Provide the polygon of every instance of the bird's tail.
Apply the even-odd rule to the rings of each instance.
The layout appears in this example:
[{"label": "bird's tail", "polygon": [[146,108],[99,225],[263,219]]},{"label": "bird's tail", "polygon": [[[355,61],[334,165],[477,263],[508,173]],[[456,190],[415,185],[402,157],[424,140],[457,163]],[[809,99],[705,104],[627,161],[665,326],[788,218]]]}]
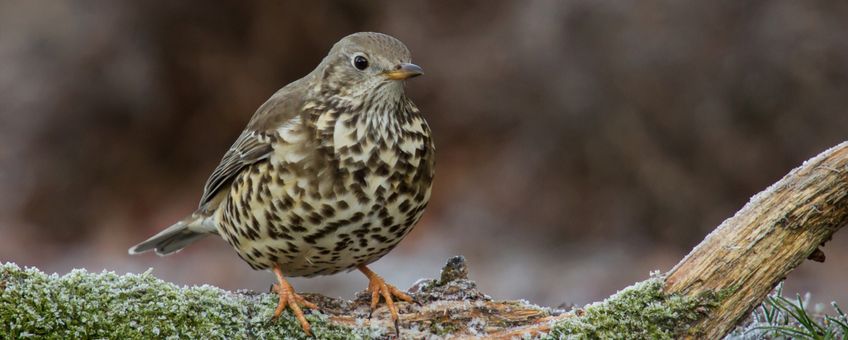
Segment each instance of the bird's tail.
[{"label": "bird's tail", "polygon": [[142,253],[153,250],[159,255],[163,256],[177,252],[193,242],[210,234],[216,233],[215,229],[203,222],[209,217],[197,212],[165,229],[148,239],[136,245],[129,249],[129,254],[133,255]]}]

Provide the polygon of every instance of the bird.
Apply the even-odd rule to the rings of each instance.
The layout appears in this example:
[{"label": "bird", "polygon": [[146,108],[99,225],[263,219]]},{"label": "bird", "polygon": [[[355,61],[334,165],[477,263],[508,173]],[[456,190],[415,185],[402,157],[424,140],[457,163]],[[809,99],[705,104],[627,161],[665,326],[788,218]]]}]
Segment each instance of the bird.
[{"label": "bird", "polygon": [[360,32],[346,36],[336,43],[314,70],[280,89],[258,108],[206,182],[197,209],[185,218],[129,249],[130,255],[153,251],[162,256],[174,253],[207,235],[219,235],[252,269],[273,271],[277,282],[271,288],[280,298],[272,318],[276,320],[288,306],[306,334],[311,335],[310,325],[303,314],[303,308],[318,309],[318,306],[296,293],[285,277],[310,277],[357,269],[368,278],[372,314],[382,297],[398,330],[398,310],[394,299],[413,303],[413,298],[386,281],[367,267],[393,249],[417,224],[430,200],[435,166],[435,150],[430,128],[421,112],[405,93],[405,81],[423,74],[422,68],[412,63],[410,50],[399,40],[384,33]]}]

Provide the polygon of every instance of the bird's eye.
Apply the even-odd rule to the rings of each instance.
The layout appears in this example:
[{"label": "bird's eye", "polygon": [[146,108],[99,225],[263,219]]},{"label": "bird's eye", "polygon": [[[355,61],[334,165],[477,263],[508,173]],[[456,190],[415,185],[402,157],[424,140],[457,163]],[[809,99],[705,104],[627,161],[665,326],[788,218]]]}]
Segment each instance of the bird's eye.
[{"label": "bird's eye", "polygon": [[353,58],[352,62],[353,66],[359,70],[365,70],[369,65],[368,59],[365,56],[361,55],[357,55]]}]

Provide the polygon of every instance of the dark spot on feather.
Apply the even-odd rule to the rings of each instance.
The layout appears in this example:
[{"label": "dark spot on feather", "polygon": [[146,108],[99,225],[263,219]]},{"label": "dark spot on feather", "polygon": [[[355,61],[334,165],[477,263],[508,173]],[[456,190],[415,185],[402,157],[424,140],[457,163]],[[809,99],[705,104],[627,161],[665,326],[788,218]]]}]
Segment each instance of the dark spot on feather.
[{"label": "dark spot on feather", "polygon": [[403,213],[405,213],[409,211],[411,207],[411,204],[409,200],[407,199],[408,200],[404,200],[398,207],[399,210]]},{"label": "dark spot on feather", "polygon": [[327,204],[323,204],[320,211],[321,211],[321,215],[322,215],[327,218],[332,218],[335,214],[335,209],[331,206]]},{"label": "dark spot on feather", "polygon": [[288,219],[289,223],[293,224],[294,225],[299,225],[303,223],[303,218],[293,213],[289,215]]},{"label": "dark spot on feather", "polygon": [[389,173],[389,168],[387,164],[385,163],[383,163],[376,169],[375,174],[377,174],[379,176],[387,176]]},{"label": "dark spot on feather", "polygon": [[323,219],[322,218],[320,214],[316,212],[311,212],[307,218],[308,222],[312,223],[310,224],[316,225],[320,224]]}]

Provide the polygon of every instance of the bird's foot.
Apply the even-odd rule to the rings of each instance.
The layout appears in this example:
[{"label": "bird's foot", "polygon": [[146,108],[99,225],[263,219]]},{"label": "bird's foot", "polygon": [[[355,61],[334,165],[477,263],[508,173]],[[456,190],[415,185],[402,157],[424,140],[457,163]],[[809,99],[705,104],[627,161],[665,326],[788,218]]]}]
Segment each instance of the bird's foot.
[{"label": "bird's foot", "polygon": [[371,293],[371,313],[376,309],[381,296],[382,296],[390,312],[392,321],[394,322],[396,332],[399,332],[398,323],[399,318],[397,307],[394,302],[393,297],[406,302],[414,302],[413,298],[404,292],[389,284],[381,277],[363,265],[358,267],[359,270],[368,277],[369,281],[368,291]]},{"label": "bird's foot", "polygon": [[277,275],[279,283],[273,285],[272,290],[279,295],[279,302],[273,314],[272,320],[276,320],[282,313],[284,309],[288,306],[300,324],[302,328],[307,335],[312,336],[310,324],[306,319],[300,306],[311,309],[318,309],[318,306],[296,293],[291,285],[283,278],[281,273],[277,267],[275,267],[274,271]]}]

